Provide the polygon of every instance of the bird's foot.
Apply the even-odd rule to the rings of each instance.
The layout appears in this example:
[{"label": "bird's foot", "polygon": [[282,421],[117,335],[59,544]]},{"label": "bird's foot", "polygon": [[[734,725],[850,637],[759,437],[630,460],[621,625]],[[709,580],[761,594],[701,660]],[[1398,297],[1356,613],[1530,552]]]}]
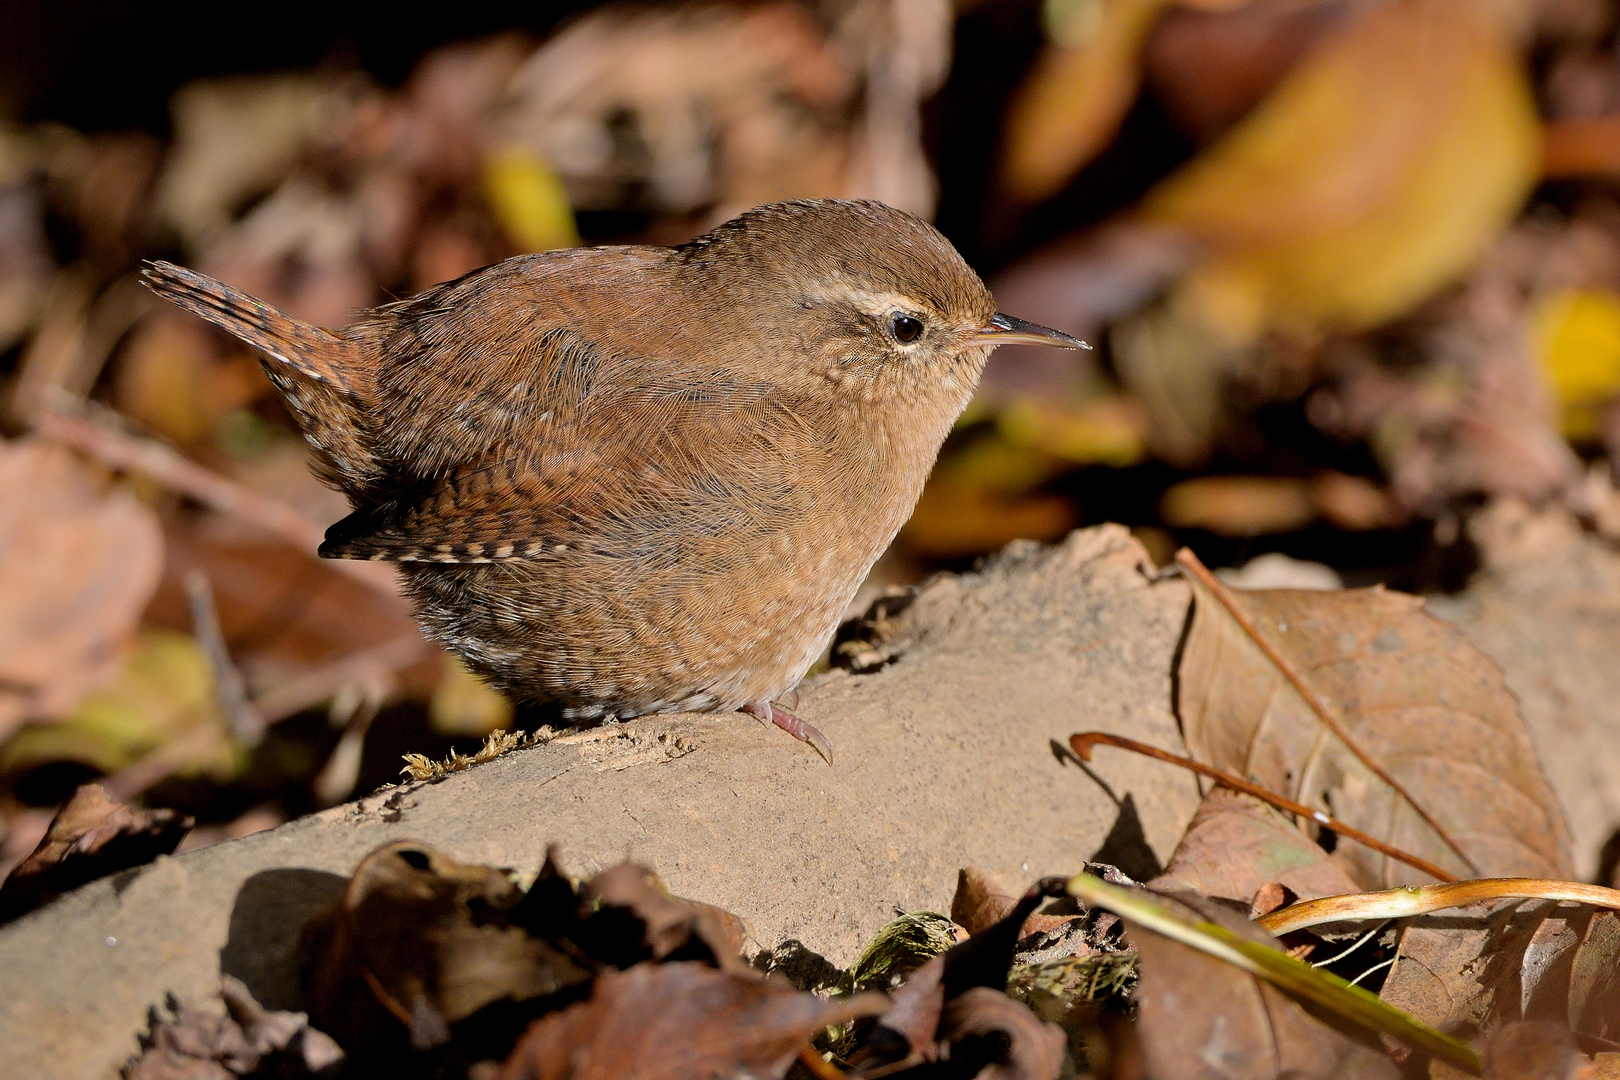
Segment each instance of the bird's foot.
[{"label": "bird's foot", "polygon": [[817,728],[788,711],[768,701],[761,701],[742,706],[739,711],[749,714],[768,724],[774,724],[795,738],[812,746],[830,765],[832,761],[832,750],[830,742]]}]

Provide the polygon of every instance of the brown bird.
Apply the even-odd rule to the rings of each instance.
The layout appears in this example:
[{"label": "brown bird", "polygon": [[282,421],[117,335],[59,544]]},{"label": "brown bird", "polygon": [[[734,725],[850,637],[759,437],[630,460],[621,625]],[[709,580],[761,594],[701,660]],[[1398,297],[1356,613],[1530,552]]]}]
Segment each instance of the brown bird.
[{"label": "brown bird", "polygon": [[315,451],[317,472],[348,495],[355,512],[329,529],[320,556],[397,561],[425,630],[517,701],[558,706],[566,719],[626,718],[653,712],[741,710],[778,725],[831,758],[823,735],[773,702],[796,685],[824,647],[865,575],[910,514],[945,436],[971,397],[992,348],[1008,341],[1086,348],[1073,337],[996,313],[990,292],[946,239],[926,222],[878,203],[822,200],[761,206],[680,247],[580,247],[512,258],[365,314],[340,332],[316,328],[206,276],[166,263],[149,263],[142,276],[151,289],[252,345]]}]

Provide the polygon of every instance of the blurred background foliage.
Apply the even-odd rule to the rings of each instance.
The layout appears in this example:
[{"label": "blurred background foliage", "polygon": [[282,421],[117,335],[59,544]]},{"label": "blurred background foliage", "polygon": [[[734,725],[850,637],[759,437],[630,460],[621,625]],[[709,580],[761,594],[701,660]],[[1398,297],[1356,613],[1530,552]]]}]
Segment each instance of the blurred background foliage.
[{"label": "blurred background foliage", "polygon": [[1490,498],[1562,504],[1593,532],[1620,543],[1620,77],[1616,0],[776,0],[754,3],[464,5],[423,21],[346,4],[284,3],[246,34],[195,4],[21,0],[0,10],[0,762],[0,872],[35,845],[53,806],[85,778],[198,815],[190,846],[263,828],[392,778],[404,750],[441,754],[524,717],[420,638],[386,568],[315,560],[315,538],[347,508],[307,473],[304,448],[249,351],[147,296],[132,276],[141,258],[177,259],[323,325],[515,253],[587,243],[677,243],[759,201],[818,196],[877,198],[933,219],[987,278],[1005,310],[1094,340],[1092,355],[1000,349],[909,524],[858,602],[941,569],[962,569],[1016,537],[1051,540],[1084,523],[1124,521],[1161,562],[1181,543],[1253,584],[1385,583],[1421,592],[1457,588],[1471,569],[1464,517]]}]

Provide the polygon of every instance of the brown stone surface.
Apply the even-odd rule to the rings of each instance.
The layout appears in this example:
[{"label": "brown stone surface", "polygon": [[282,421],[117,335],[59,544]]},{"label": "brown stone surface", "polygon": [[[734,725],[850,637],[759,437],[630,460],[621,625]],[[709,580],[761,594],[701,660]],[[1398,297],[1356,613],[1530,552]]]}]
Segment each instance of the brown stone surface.
[{"label": "brown stone surface", "polygon": [[148,1009],[169,993],[196,999],[214,991],[221,970],[237,976],[271,1009],[294,1005],[296,936],[305,918],[327,904],[363,854],[385,841],[411,837],[460,858],[532,870],[555,840],[571,873],[588,873],[628,856],[654,866],[674,891],[736,911],[762,946],[793,937],[841,964],[898,908],[946,910],[961,866],[976,865],[1015,882],[1072,870],[1106,844],[1120,862],[1147,854],[1128,840],[1137,814],[1148,846],[1160,861],[1172,850],[1198,801],[1191,778],[1126,754],[1100,755],[1093,771],[1111,790],[1054,757],[1049,744],[1083,728],[1103,728],[1180,751],[1171,705],[1171,668],[1189,597],[1182,581],[1149,582],[1143,550],[1117,525],[1079,531],[1055,549],[1017,543],[978,574],[937,579],[895,620],[879,654],[894,659],[865,675],[834,672],[807,683],[798,712],[829,735],[837,753],[830,769],[804,745],[739,715],[652,717],[572,735],[431,784],[385,792],[273,830],[172,858],[92,884],[0,931],[0,1036],[7,1077],[109,1077],[134,1049]]}]

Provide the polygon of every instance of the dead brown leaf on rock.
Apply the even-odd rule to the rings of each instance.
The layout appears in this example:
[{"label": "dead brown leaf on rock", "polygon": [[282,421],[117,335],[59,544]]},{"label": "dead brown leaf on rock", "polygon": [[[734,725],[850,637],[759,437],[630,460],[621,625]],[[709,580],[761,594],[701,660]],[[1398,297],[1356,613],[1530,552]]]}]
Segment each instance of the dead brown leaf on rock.
[{"label": "dead brown leaf on rock", "polygon": [[329,1036],[310,1026],[304,1013],[264,1010],[240,981],[228,975],[223,978],[220,992],[225,1013],[191,1003],[176,1005],[170,1018],[154,1021],[153,1028],[142,1040],[142,1053],[122,1070],[123,1080],[229,1080],[235,1076],[285,1080],[336,1076],[345,1054]]},{"label": "dead brown leaf on rock", "polygon": [[1255,798],[1217,786],[1208,793],[1171,857],[1164,873],[1148,884],[1161,891],[1190,891],[1201,895],[1251,902],[1262,887],[1278,883],[1299,897],[1308,898],[1359,891],[1357,883],[1318,846],[1283,815]]},{"label": "dead brown leaf on rock", "polygon": [[[1140,927],[1128,924],[1127,935],[1140,954],[1137,990],[1139,1042],[1151,1076],[1173,1076],[1181,1080],[1269,1080],[1277,1077],[1388,1080],[1400,1074],[1392,1061],[1315,1017],[1269,983],[1231,965]],[[1207,920],[1278,949],[1279,943],[1233,912],[1216,903],[1184,894],[1172,898]]]},{"label": "dead brown leaf on rock", "polygon": [[160,855],[172,853],[193,825],[193,819],[169,809],[138,809],[109,798],[100,784],[84,784],[57,813],[37,848],[17,865],[0,885],[0,924],[17,917],[85,883],[128,868],[145,864]]},{"label": "dead brown leaf on rock", "polygon": [[156,516],[124,489],[110,489],[69,451],[30,441],[0,443],[0,740],[25,719],[53,719],[66,714],[86,691],[114,674],[159,577],[164,552]]},{"label": "dead brown leaf on rock", "polygon": [[994,875],[976,867],[967,867],[959,871],[958,882],[950,910],[950,918],[970,935],[982,932],[1005,916],[1018,902],[1019,894]]},{"label": "dead brown leaf on rock", "polygon": [[[721,969],[738,970],[747,967],[740,958],[745,941],[745,929],[737,917],[717,907],[672,895],[653,871],[628,861],[595,875],[581,888],[581,902],[597,909],[579,922],[585,932],[573,931],[573,940],[596,960],[626,968],[644,960],[701,960]],[[561,929],[536,926],[537,931]]]},{"label": "dead brown leaf on rock", "polygon": [[[1193,573],[1194,613],[1179,668],[1179,708],[1189,749],[1197,758],[1327,813],[1390,844],[1464,876],[1492,875],[1567,878],[1571,872],[1570,842],[1563,812],[1540,769],[1523,717],[1496,664],[1449,625],[1424,613],[1420,599],[1376,588],[1344,591],[1236,591]],[[1343,845],[1332,857],[1365,889],[1417,881],[1412,870],[1354,845]],[[1336,725],[1408,795],[1402,796],[1332,731]],[[1453,842],[1465,852],[1477,873],[1452,849]]]},{"label": "dead brown leaf on rock", "polygon": [[616,1080],[697,1077],[781,1077],[813,1035],[829,1026],[881,1012],[888,1004],[880,994],[866,994],[830,1001],[797,991],[784,980],[725,972],[694,962],[637,965],[624,972],[610,971],[598,977],[591,998],[534,1023],[499,1073],[499,1080]]},{"label": "dead brown leaf on rock", "polygon": [[550,942],[529,935],[513,918],[524,895],[508,875],[494,868],[460,863],[423,845],[401,840],[373,851],[356,870],[339,905],[309,924],[305,942],[313,964],[307,991],[312,1016],[348,1049],[372,1043],[397,1030],[386,1018],[390,1015],[409,1032],[410,1045],[422,1051],[449,1041],[452,1026],[497,1001],[525,1002],[589,982],[590,972]]},{"label": "dead brown leaf on rock", "polygon": [[553,851],[526,891],[501,869],[460,863],[422,844],[400,841],[376,849],[358,866],[339,905],[310,923],[304,938],[312,963],[307,990],[312,1015],[347,1048],[393,1060],[407,1042],[416,1051],[434,1050],[456,1039],[451,1051],[471,1059],[504,1057],[526,1023],[581,1000],[603,973],[650,963],[698,965],[751,981],[757,976],[740,958],[743,930],[737,918],[712,906],[672,896],[652,872],[631,862],[618,865],[577,886],[559,869]]}]

